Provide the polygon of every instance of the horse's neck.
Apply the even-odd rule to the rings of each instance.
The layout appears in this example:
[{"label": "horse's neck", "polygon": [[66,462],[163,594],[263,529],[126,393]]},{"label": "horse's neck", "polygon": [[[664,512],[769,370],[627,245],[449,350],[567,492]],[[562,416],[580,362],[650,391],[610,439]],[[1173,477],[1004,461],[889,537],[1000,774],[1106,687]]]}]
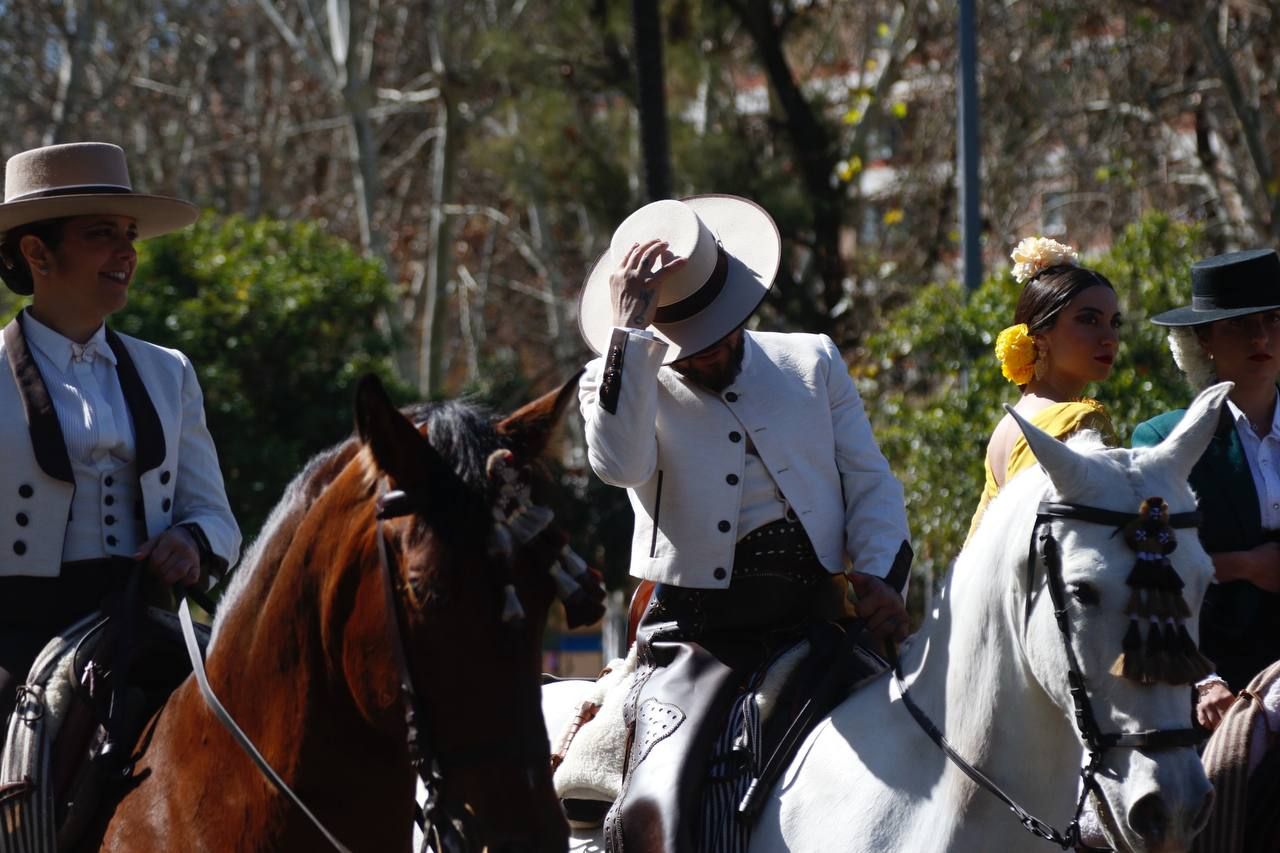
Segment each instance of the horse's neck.
[{"label": "horse's neck", "polygon": [[[902,660],[913,700],[932,718],[958,752],[1033,813],[1052,822],[1061,820],[1062,804],[1073,800],[1080,750],[1070,721],[1035,681],[1025,660],[1018,602],[1012,600],[1014,584],[982,573],[1009,573],[1013,566],[987,565],[961,560],[954,569],[935,614],[910,645]],[[996,798],[980,790],[956,768],[948,767],[950,796],[967,816],[999,812],[998,826],[1006,827],[1016,834],[1024,832]]]},{"label": "horse's neck", "polygon": [[[411,777],[402,745],[372,725],[359,708],[349,686],[344,643],[351,630],[347,620],[356,603],[377,592],[377,580],[347,554],[325,552],[323,536],[310,541],[304,524],[297,539],[308,542],[301,555],[291,548],[273,573],[254,578],[223,617],[222,638],[211,650],[207,666],[210,683],[242,728],[288,785],[305,784],[311,799],[332,800],[336,813],[366,814],[351,801],[369,797],[384,812],[389,798],[403,792],[410,808]],[[281,797],[263,807],[292,811]],[[372,672],[380,662],[366,658],[363,663]],[[324,577],[313,567],[325,565]],[[232,766],[245,767],[237,756]]]}]

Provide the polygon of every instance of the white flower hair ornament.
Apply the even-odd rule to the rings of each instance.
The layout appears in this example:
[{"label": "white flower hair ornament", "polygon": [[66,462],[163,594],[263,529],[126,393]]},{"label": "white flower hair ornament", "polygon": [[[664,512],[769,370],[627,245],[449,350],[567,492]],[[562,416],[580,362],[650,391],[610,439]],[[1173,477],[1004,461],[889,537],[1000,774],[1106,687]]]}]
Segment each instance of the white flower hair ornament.
[{"label": "white flower hair ornament", "polygon": [[1071,247],[1046,237],[1029,237],[1021,240],[1011,253],[1010,257],[1014,263],[1012,274],[1017,284],[1024,284],[1047,268],[1058,265],[1073,265],[1077,263],[1078,253]]}]

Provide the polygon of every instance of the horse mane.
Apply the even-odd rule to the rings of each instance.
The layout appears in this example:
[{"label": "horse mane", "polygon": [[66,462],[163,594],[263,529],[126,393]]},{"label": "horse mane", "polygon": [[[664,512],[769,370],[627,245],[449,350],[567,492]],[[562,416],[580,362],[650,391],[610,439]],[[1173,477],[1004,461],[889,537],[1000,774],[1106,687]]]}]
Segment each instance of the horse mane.
[{"label": "horse mane", "polygon": [[[357,454],[359,442],[353,436],[339,444],[323,450],[309,461],[303,469],[286,487],[281,499],[271,511],[255,539],[244,554],[219,602],[218,615],[226,614],[233,610],[260,566],[265,564],[276,565],[305,515],[306,510],[325,488],[335,479]],[[217,641],[223,620],[215,617],[210,647]]]},{"label": "horse mane", "polygon": [[[342,442],[318,453],[286,487],[281,499],[273,509],[236,569],[219,603],[218,615],[231,614],[254,578],[262,571],[277,567],[308,510],[325,490],[352,464],[372,465],[368,455],[359,453],[363,445],[352,435]],[[485,470],[488,454],[501,444],[492,415],[486,408],[464,399],[432,403],[418,403],[401,410],[420,430],[425,426],[434,450],[450,463],[472,500],[463,502],[475,504],[469,509],[482,509],[489,496],[489,487]],[[215,618],[210,651],[218,639],[223,618]]]}]

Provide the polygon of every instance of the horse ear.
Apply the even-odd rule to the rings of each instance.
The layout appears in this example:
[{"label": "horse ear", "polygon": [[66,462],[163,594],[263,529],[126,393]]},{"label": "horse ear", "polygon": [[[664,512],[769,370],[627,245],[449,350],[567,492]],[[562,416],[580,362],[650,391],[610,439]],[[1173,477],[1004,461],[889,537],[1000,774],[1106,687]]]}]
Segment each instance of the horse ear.
[{"label": "horse ear", "polygon": [[537,458],[544,452],[554,429],[561,419],[568,404],[576,395],[577,384],[584,371],[580,370],[558,389],[548,393],[525,405],[498,423],[496,427],[497,432],[509,440],[513,451],[520,458],[526,460]]},{"label": "horse ear", "polygon": [[1220,423],[1221,409],[1234,385],[1230,382],[1222,382],[1207,388],[1198,395],[1174,429],[1148,456],[1171,464],[1178,479],[1185,480],[1208,446]]},{"label": "horse ear", "polygon": [[1041,430],[1022,417],[1012,406],[1007,404],[1003,407],[1016,421],[1035,457],[1048,474],[1055,487],[1064,495],[1080,494],[1088,480],[1088,466],[1084,457],[1053,436]]},{"label": "horse ear", "polygon": [[357,432],[362,442],[369,447],[377,466],[400,488],[411,488],[444,477],[452,477],[452,472],[439,455],[411,422],[392,403],[383,385],[375,374],[367,374],[358,381],[356,392],[355,415]]}]

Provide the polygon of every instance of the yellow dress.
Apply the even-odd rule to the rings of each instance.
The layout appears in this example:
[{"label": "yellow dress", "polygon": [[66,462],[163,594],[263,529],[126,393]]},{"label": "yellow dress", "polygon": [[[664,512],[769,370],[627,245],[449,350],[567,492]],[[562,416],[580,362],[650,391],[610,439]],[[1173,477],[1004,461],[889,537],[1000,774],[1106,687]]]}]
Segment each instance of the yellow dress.
[{"label": "yellow dress", "polygon": [[[1033,425],[1060,440],[1064,439],[1082,430],[1094,430],[1100,433],[1105,443],[1110,446],[1116,446],[1119,442],[1113,425],[1103,406],[1095,400],[1083,400],[1052,404],[1027,418]],[[1037,460],[1023,436],[1019,434],[1011,449],[1006,467],[1005,482],[1024,469],[1036,464]],[[973,516],[966,541],[971,538],[988,505],[998,492],[999,488],[988,460],[984,460],[985,484],[981,498]]]}]

